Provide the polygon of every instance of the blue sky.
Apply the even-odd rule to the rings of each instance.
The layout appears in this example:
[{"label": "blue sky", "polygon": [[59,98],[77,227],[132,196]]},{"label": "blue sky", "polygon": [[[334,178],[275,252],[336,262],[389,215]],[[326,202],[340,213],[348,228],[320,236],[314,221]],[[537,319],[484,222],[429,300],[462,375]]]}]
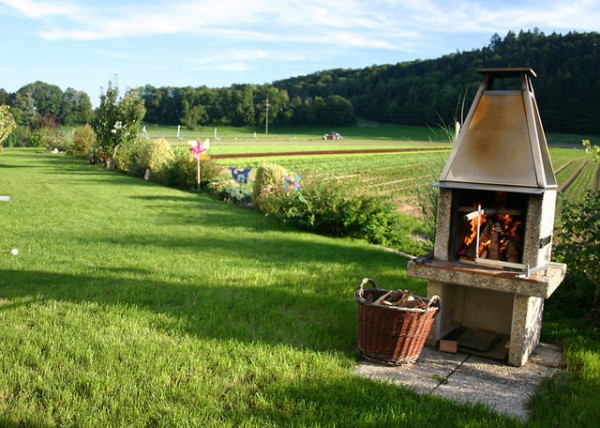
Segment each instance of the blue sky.
[{"label": "blue sky", "polygon": [[63,90],[70,87],[87,92],[96,107],[101,91],[115,75],[122,90],[147,84],[158,86],[229,86],[234,83],[270,83],[277,80],[333,68],[356,68],[414,60],[436,58],[445,54],[481,48],[488,45],[492,35],[537,28],[547,34],[600,30],[600,0],[316,0],[146,0],[142,1],[120,0],[0,0],[0,87],[12,93],[24,85],[38,80],[59,86]]}]

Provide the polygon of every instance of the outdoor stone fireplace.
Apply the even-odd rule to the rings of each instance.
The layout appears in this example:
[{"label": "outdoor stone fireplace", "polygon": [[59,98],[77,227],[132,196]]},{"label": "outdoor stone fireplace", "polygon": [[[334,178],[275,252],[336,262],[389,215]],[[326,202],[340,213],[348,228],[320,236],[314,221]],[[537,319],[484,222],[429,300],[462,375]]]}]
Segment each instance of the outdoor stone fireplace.
[{"label": "outdoor stone fireplace", "polygon": [[531,82],[536,73],[528,68],[480,69],[483,79],[438,183],[439,191],[434,256],[409,262],[408,275],[428,280],[428,296],[439,295],[442,301],[441,308],[427,342],[429,346],[441,345],[442,349],[469,353],[500,360],[507,360],[510,365],[523,366],[539,342],[544,302],[563,281],[567,265],[550,262],[557,186]]}]

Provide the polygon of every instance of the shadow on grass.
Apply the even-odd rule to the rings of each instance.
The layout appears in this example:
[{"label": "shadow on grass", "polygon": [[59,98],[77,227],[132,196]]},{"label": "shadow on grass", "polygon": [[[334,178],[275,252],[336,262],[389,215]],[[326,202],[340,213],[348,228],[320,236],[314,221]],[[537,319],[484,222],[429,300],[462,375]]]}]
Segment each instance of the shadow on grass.
[{"label": "shadow on grass", "polygon": [[[333,351],[354,355],[356,346],[356,305],[353,294],[363,276],[375,277],[382,287],[411,289],[423,295],[423,284],[405,277],[406,259],[395,254],[384,253],[378,248],[345,246],[335,241],[302,240],[304,233],[277,233],[276,239],[267,234],[273,230],[263,228],[267,235],[251,231],[243,241],[206,233],[199,244],[196,236],[160,239],[153,235],[127,235],[116,237],[92,238],[81,247],[103,243],[135,258],[135,249],[153,247],[163,254],[184,250],[181,254],[197,253],[199,258],[210,257],[215,259],[238,260],[251,271],[237,278],[234,269],[219,271],[217,263],[207,266],[208,272],[203,276],[201,266],[190,277],[176,269],[163,280],[156,280],[167,271],[121,266],[101,266],[99,275],[89,274],[55,273],[31,270],[5,270],[0,278],[0,296],[19,303],[30,298],[78,303],[91,302],[103,305],[122,305],[139,308],[179,319],[187,333],[201,338],[224,339],[271,344],[283,344],[320,351]],[[397,263],[397,269],[380,269]],[[2,306],[0,310],[8,310],[11,304]],[[237,227],[250,225],[243,220]],[[263,277],[269,284],[259,284]],[[346,277],[349,283],[340,286]],[[168,325],[155,327],[169,329]],[[310,269],[323,269],[313,273]]]},{"label": "shadow on grass", "polygon": [[[21,300],[25,298],[26,302],[18,301],[17,305],[30,304],[54,300],[75,303],[96,303],[102,305],[122,305],[150,311],[179,319],[178,326],[184,325],[186,333],[202,339],[234,340],[247,343],[258,342],[271,345],[283,344],[320,351],[338,351],[353,354],[356,338],[355,307],[349,299],[332,307],[329,295],[303,295],[300,301],[297,294],[278,286],[248,288],[243,286],[182,286],[160,281],[121,279],[114,277],[110,279],[85,276],[39,272],[5,271],[4,275],[12,280],[0,280],[0,295],[7,300]],[[159,330],[172,328],[170,323],[162,325],[157,321],[155,328]],[[0,311],[15,309],[11,303],[1,306]],[[14,287],[9,284],[12,282],[29,285],[25,287]],[[329,336],[329,340],[323,341],[324,335]]]},{"label": "shadow on grass", "polygon": [[409,389],[400,387],[395,388],[386,383],[351,377],[333,380],[320,378],[317,373],[313,379],[308,379],[304,382],[290,385],[280,384],[261,392],[266,398],[266,403],[284,403],[283,405],[259,410],[238,406],[227,407],[228,417],[235,423],[243,424],[249,418],[253,418],[259,426],[275,424],[277,426],[321,426],[324,420],[336,421],[332,426],[349,427],[359,426],[380,427],[451,427],[476,426],[517,427],[521,426],[520,422],[509,417],[496,414],[481,404],[459,404],[434,395],[420,395]]}]

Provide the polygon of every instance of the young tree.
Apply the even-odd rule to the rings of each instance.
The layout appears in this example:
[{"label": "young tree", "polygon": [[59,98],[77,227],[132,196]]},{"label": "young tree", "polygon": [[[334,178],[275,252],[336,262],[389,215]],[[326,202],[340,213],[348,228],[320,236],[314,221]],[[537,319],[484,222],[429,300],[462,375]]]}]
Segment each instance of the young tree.
[{"label": "young tree", "polygon": [[39,127],[41,122],[42,117],[36,105],[36,102],[31,91],[17,93],[15,100],[16,108],[20,111],[19,118],[20,118],[19,125],[25,125],[31,129],[35,129]]},{"label": "young tree", "polygon": [[106,93],[101,94],[100,99],[100,105],[98,108],[96,118],[93,125],[97,138],[97,145],[104,146],[111,152],[113,157],[121,143],[134,140],[142,129],[142,123],[145,113],[145,109],[143,101],[137,89],[129,89],[121,99],[119,96],[119,89],[115,78],[114,81],[109,81]]}]

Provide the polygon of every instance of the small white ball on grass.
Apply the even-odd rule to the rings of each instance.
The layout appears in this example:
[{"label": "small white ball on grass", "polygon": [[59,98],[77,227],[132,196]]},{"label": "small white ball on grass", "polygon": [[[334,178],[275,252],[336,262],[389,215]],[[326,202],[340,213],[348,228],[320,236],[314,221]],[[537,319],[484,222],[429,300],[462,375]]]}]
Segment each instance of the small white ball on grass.
[{"label": "small white ball on grass", "polygon": [[13,248],[11,251],[11,254],[15,256],[19,254],[19,250],[17,248]]}]

